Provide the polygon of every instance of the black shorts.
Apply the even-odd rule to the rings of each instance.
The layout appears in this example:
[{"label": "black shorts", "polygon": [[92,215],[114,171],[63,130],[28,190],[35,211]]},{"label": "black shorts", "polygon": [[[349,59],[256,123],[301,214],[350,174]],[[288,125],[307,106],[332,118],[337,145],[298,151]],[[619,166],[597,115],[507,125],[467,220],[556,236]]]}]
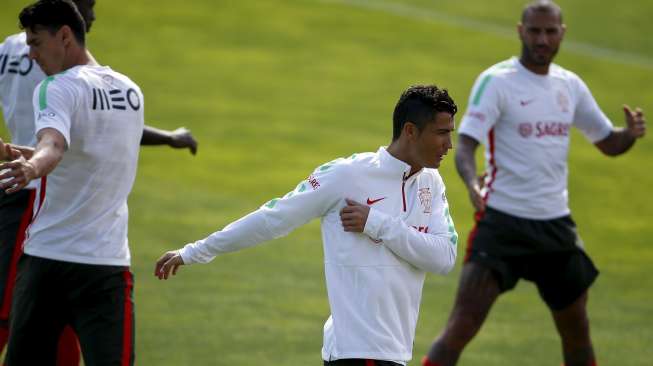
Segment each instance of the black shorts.
[{"label": "black shorts", "polygon": [[22,248],[27,227],[30,223],[32,218],[32,208],[35,196],[35,190],[29,189],[24,189],[10,195],[6,195],[4,191],[0,190],[0,326],[6,326],[9,317],[18,261],[22,253]]},{"label": "black shorts", "polygon": [[106,365],[134,365],[134,321],[133,298],[133,277],[127,267],[82,264],[45,259],[24,254],[20,260],[10,319],[10,335],[5,364],[9,366],[24,365],[55,365],[58,339],[65,325],[70,324],[79,338],[85,365],[89,366]]},{"label": "black shorts", "polygon": [[498,281],[501,292],[513,289],[521,277],[535,283],[542,298],[552,310],[561,310],[570,305],[589,288],[599,273],[591,260],[582,248],[582,242],[577,232],[575,223],[570,216],[547,220],[533,220],[516,217],[488,207],[484,213],[477,216],[477,223],[469,237],[465,262],[471,261],[491,268]]},{"label": "black shorts", "polygon": [[387,361],[366,359],[342,359],[340,360],[328,361],[324,361],[323,366],[400,366],[402,365],[391,361]]}]

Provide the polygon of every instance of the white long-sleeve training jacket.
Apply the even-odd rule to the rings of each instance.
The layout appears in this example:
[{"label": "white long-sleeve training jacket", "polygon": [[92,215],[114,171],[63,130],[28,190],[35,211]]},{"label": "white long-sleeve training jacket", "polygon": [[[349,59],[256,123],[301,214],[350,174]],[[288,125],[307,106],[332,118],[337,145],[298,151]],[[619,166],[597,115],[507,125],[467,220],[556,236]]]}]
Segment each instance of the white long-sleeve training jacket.
[{"label": "white long-sleeve training jacket", "polygon": [[[449,212],[443,181],[436,169],[423,169],[410,176],[410,166],[392,156],[382,147],[375,153],[355,154],[345,159],[338,159],[318,167],[310,176],[282,198],[269,201],[256,211],[232,223],[204,239],[187,245],[179,251],[185,264],[210,262],[217,255],[238,250],[285,235],[314,218],[320,217],[324,250],[326,282],[331,314],[324,327],[323,360],[362,358],[405,362],[410,360],[425,273],[430,272],[446,274],[454,267],[457,251],[457,235]],[[363,233],[344,232],[339,213],[346,204],[346,197],[371,207]]]}]

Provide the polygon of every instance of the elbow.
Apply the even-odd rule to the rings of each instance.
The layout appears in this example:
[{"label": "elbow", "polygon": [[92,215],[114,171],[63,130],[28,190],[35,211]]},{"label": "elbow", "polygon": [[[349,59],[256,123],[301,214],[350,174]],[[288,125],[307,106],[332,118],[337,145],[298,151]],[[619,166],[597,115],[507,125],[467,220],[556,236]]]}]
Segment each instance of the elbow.
[{"label": "elbow", "polygon": [[600,149],[600,150],[603,154],[604,155],[608,157],[616,157],[622,154],[623,152],[616,149],[604,148]]},{"label": "elbow", "polygon": [[428,272],[434,273],[442,275],[446,275],[452,271],[455,267],[456,259],[456,251],[452,249],[447,254],[433,260],[429,264],[425,270]]},{"label": "elbow", "polygon": [[441,275],[446,275],[452,271],[455,267],[456,259],[455,255],[452,257],[448,258],[449,260],[442,266],[438,272]]}]

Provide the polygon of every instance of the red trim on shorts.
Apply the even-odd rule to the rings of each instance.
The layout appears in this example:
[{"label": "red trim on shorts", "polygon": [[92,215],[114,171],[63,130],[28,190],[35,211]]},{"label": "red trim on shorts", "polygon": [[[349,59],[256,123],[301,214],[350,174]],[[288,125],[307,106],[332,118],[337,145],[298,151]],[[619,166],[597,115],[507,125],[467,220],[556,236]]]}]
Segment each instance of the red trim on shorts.
[{"label": "red trim on shorts", "polygon": [[474,217],[475,223],[468,237],[466,252],[465,257],[463,261],[463,263],[467,263],[471,255],[474,240],[477,234],[478,226],[478,224],[483,217],[485,212],[486,211],[479,211],[475,213]]},{"label": "red trim on shorts", "polygon": [[374,366],[375,364],[374,360],[366,359],[365,362],[365,366]]},{"label": "red trim on shorts", "polygon": [[424,356],[422,360],[422,366],[441,366],[437,363],[433,362],[429,360],[427,356]]},{"label": "red trim on shorts", "polygon": [[132,349],[133,322],[132,318],[133,308],[131,297],[133,286],[133,278],[131,273],[128,270],[122,273],[125,280],[124,307],[123,339],[123,345],[121,366],[127,366],[131,365]]},{"label": "red trim on shorts", "polygon": [[27,207],[22,215],[17,233],[13,251],[10,263],[2,306],[0,309],[0,319],[8,319],[11,306],[14,287],[17,271],[17,267],[18,261],[22,254],[23,250],[23,246],[26,236],[26,231],[32,220],[33,206],[35,199],[35,190],[30,189]]}]

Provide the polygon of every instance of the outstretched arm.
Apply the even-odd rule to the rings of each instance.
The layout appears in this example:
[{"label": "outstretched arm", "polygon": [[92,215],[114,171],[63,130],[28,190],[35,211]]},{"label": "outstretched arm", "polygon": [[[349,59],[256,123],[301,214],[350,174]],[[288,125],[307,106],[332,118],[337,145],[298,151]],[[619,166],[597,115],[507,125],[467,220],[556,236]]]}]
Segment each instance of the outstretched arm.
[{"label": "outstretched arm", "polygon": [[182,126],[173,131],[168,131],[159,129],[145,125],[141,141],[141,145],[167,145],[174,148],[188,148],[193,155],[197,153],[198,144],[190,131]]},{"label": "outstretched arm", "polygon": [[626,128],[614,128],[612,132],[604,139],[595,143],[598,149],[606,155],[611,156],[617,156],[626,152],[632,147],[637,139],[645,136],[646,126],[643,112],[640,108],[636,108],[633,112],[626,104],[624,110],[626,122]]},{"label": "outstretched arm", "polygon": [[180,265],[186,265],[196,263],[208,263],[217,255],[244,249],[272,239],[287,235],[295,228],[304,224],[316,217],[321,217],[339,202],[340,198],[339,192],[343,178],[336,167],[326,164],[314,171],[307,179],[300,182],[294,190],[287,193],[284,197],[271,200],[255,211],[217,231],[205,238],[186,245],[178,250],[165,252],[156,262],[154,275],[161,279],[169,279],[170,273],[175,274]]}]

